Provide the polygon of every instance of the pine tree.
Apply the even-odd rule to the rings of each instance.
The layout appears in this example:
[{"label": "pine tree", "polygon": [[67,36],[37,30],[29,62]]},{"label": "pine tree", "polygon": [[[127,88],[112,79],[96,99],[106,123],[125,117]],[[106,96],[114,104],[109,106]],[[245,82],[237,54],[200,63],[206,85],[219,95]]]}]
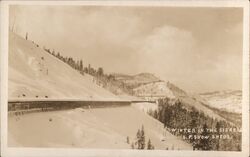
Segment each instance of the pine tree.
[{"label": "pine tree", "polygon": [[53,49],[52,54],[54,57],[55,55],[55,51]]},{"label": "pine tree", "polygon": [[141,149],[144,149],[146,144],[145,143],[145,137],[144,126],[142,124],[141,133]]},{"label": "pine tree", "polygon": [[[191,119],[189,126],[189,127],[193,129],[197,129],[197,127],[198,123],[197,125],[198,118],[197,120],[198,116],[198,112],[194,109],[196,108],[192,107],[191,110],[190,114],[189,112]],[[192,143],[193,147],[194,150],[197,145],[197,140],[196,140],[193,138],[191,138],[190,141]],[[195,134],[195,132],[192,132],[191,135],[194,136]]]},{"label": "pine tree", "polygon": [[92,65],[88,64],[88,73],[91,74],[91,66]]},{"label": "pine tree", "polygon": [[208,127],[206,123],[203,125],[203,133],[202,131],[201,136],[205,137],[203,138],[201,138],[200,141],[200,145],[202,150],[210,150],[211,148],[211,140],[210,139],[208,129],[207,131]]},{"label": "pine tree", "polygon": [[51,53],[50,49],[47,49],[47,51],[50,55]]},{"label": "pine tree", "polygon": [[151,140],[149,138],[147,145],[147,149],[149,150],[153,149],[152,148]]},{"label": "pine tree", "polygon": [[83,62],[84,61],[80,60],[80,68],[79,66],[80,69],[78,70],[83,71]]},{"label": "pine tree", "polygon": [[97,75],[99,76],[103,76],[104,72],[102,67],[99,67],[97,71]]},{"label": "pine tree", "polygon": [[86,67],[84,67],[84,71],[85,73],[89,73],[88,68]]},{"label": "pine tree", "polygon": [[156,109],[154,112],[153,118],[154,117],[156,119],[158,119],[158,113]]},{"label": "pine tree", "polygon": [[130,142],[128,135],[127,138],[126,137],[127,140],[128,145]]},{"label": "pine tree", "polygon": [[137,141],[138,149],[141,149],[141,133],[140,128],[137,132],[136,138],[137,136]]},{"label": "pine tree", "polygon": [[[215,134],[220,135],[220,129],[221,125],[220,122],[217,122],[216,125],[216,129],[217,133]],[[220,141],[218,138],[216,141],[216,150],[219,150],[220,148]]]},{"label": "pine tree", "polygon": [[77,60],[76,67],[76,69],[80,71],[80,62],[81,61]]},{"label": "pine tree", "polygon": [[60,53],[58,51],[56,57],[59,58],[60,58]]}]

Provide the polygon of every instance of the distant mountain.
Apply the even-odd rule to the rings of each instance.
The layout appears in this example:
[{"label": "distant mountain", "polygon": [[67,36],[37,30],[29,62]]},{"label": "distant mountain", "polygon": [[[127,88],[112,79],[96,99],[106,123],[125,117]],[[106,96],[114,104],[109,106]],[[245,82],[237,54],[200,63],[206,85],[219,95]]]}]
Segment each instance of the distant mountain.
[{"label": "distant mountain", "polygon": [[179,95],[177,96],[186,95],[186,92],[175,85],[169,82],[164,81],[157,77],[153,74],[149,73],[140,73],[136,75],[129,75],[117,73],[113,73],[115,74],[111,74],[116,78],[114,79],[123,83],[123,84],[132,90],[133,90],[133,95],[138,96],[146,95],[157,96],[165,96],[174,97],[174,95]]},{"label": "distant mountain", "polygon": [[175,98],[175,96],[173,92],[170,88],[168,88],[167,82],[162,81],[160,82],[154,82],[139,86],[139,87],[133,89],[135,96],[142,97],[146,98],[144,99],[149,99],[151,98],[155,100],[157,100],[159,98],[169,97],[170,98]]},{"label": "distant mountain", "polygon": [[137,87],[144,84],[155,82],[160,82],[161,80],[154,75],[150,73],[142,73],[135,75],[128,75],[116,73],[113,73],[115,74],[111,74],[115,77],[115,79],[124,83],[125,85],[130,87],[133,88]]},{"label": "distant mountain", "polygon": [[223,91],[216,91],[212,92],[202,93],[199,95],[206,101],[207,101],[210,106],[218,109],[228,111],[228,112],[241,113],[242,111],[242,91],[238,90],[225,90]]},{"label": "distant mountain", "polygon": [[146,83],[151,82],[159,81],[161,80],[154,75],[155,74],[147,73],[141,73],[133,76],[134,80],[138,80],[137,81]]}]

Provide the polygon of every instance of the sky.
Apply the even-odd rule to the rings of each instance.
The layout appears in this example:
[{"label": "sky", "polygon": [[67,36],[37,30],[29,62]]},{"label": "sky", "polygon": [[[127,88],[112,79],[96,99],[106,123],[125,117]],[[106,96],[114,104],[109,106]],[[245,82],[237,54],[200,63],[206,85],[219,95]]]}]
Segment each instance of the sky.
[{"label": "sky", "polygon": [[45,6],[19,5],[10,7],[9,17],[10,27],[13,27],[15,32],[24,37],[27,31],[30,39],[34,41],[42,47],[53,49],[65,56],[70,56],[76,59],[82,59],[86,67],[90,63],[94,68],[103,67],[105,72],[112,73],[138,74],[144,72],[152,73],[164,80],[172,82],[183,89],[192,92],[201,92],[232,89],[241,89],[242,85],[242,76],[243,22],[242,8],[212,8],[178,7],[122,6]]}]

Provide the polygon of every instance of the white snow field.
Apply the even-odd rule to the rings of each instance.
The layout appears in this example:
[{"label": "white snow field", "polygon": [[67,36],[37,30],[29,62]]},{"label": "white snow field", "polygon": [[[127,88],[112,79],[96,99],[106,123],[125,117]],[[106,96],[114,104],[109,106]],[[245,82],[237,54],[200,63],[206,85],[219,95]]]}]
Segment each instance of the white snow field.
[{"label": "white snow field", "polygon": [[9,76],[8,91],[9,99],[23,99],[32,98],[41,99],[46,97],[49,98],[72,99],[95,100],[121,100],[110,92],[102,88],[95,83],[93,77],[87,74],[83,76],[77,71],[71,68],[71,67],[60,60],[49,54],[41,48],[36,46],[37,45],[28,40],[26,40],[17,35],[10,31],[9,46]]},{"label": "white snow field", "polygon": [[239,113],[241,114],[242,112],[242,92],[238,90],[227,90],[223,91],[219,91],[215,92],[207,93],[200,94],[201,97],[207,101],[210,106],[218,109],[223,110],[230,112]]},{"label": "white snow field", "polygon": [[[135,140],[137,131],[144,125],[146,140],[146,144],[149,138],[155,147],[155,149],[170,149],[174,148],[176,150],[188,150],[193,149],[191,145],[185,142],[179,138],[172,135],[163,129],[163,124],[144,113],[135,107],[131,106],[124,107],[103,108],[85,109],[80,108],[62,111],[58,111],[35,113],[28,114],[20,116],[9,116],[9,120],[8,127],[9,131],[8,136],[8,145],[11,147],[16,147],[20,146],[25,147],[69,147],[115,149],[131,149],[131,142]],[[126,143],[127,135],[129,137],[130,145]]]}]

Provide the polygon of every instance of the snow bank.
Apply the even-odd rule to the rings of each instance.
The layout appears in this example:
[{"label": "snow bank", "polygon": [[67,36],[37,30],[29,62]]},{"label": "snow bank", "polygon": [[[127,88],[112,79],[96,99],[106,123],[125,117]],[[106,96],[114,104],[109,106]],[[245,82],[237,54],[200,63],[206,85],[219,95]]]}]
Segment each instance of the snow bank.
[{"label": "snow bank", "polygon": [[[93,148],[126,149],[131,149],[131,142],[135,140],[137,131],[144,125],[145,133],[147,142],[149,137],[156,149],[163,149],[170,148],[190,150],[193,147],[180,139],[172,135],[163,129],[163,124],[137,109],[137,108],[130,106],[125,107],[103,108],[89,109],[85,110],[81,109],[36,113],[27,114],[19,117],[9,117],[8,125],[9,129],[8,138],[8,142],[9,146],[42,147],[70,147]],[[126,143],[127,135],[130,140],[130,144]]]}]

